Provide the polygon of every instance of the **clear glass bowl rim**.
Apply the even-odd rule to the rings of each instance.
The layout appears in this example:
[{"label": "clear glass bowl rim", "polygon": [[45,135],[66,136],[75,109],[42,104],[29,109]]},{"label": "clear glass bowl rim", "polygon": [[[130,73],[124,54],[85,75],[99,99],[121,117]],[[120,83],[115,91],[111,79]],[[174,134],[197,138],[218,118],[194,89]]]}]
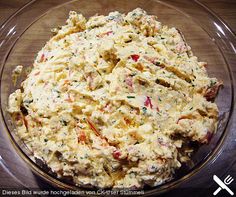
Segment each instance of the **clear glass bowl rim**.
[{"label": "clear glass bowl rim", "polygon": [[[227,137],[227,133],[225,131],[217,146],[211,154],[206,158],[190,172],[188,174],[177,180],[174,180],[164,184],[145,193],[146,195],[150,195],[156,193],[161,193],[166,191],[170,188],[173,188],[182,183],[192,176],[197,173],[213,159],[216,157],[224,142],[226,137]],[[39,176],[53,185],[60,188],[65,189],[80,189],[77,187],[72,187],[52,177],[43,171],[39,169],[37,165],[23,152],[19,146],[15,141],[9,130],[8,135],[13,145],[18,153],[29,166],[33,171],[35,173]],[[235,36],[232,30],[227,26],[223,20],[216,16],[217,15],[204,5],[198,1],[194,1],[195,6],[203,12],[207,13],[208,17],[213,17],[223,25],[228,31],[228,35],[232,37],[235,41]],[[2,35],[4,31],[8,31],[4,28],[13,21],[13,19],[24,12],[25,9],[30,9],[34,3],[40,3],[44,2],[41,0],[32,0],[13,14],[0,28],[0,35]],[[231,69],[229,66],[228,68],[231,80],[232,98],[231,109],[229,117],[229,121],[232,121],[232,116],[235,112],[234,105],[235,98],[234,91],[234,86],[233,88],[234,81]],[[14,42],[8,46],[9,50],[6,54],[6,56],[0,58],[1,62],[1,76],[2,74],[2,68],[4,65],[4,63],[7,59],[7,55],[14,46],[17,41],[17,38],[15,38]],[[6,130],[8,130],[4,121],[2,109],[1,110],[1,121],[5,126]],[[55,7],[52,6],[52,9],[54,9],[58,6],[63,6],[61,4],[62,1],[59,0],[57,6]],[[46,12],[33,21],[34,22],[39,19],[44,15],[48,13]],[[4,43],[0,44],[0,49],[7,46]],[[32,25],[30,23],[25,30]],[[25,32],[23,30],[18,37]],[[70,1],[63,4],[72,3]],[[157,2],[165,4],[165,3],[157,1]],[[226,129],[230,129],[227,126]],[[231,50],[233,49],[228,49]]]}]

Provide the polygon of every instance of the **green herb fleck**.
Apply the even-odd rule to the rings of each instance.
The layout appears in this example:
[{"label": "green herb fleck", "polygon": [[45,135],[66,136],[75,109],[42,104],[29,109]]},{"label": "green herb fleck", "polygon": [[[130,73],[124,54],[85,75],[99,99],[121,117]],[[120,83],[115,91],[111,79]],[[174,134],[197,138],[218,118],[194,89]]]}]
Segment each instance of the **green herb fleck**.
[{"label": "green herb fleck", "polygon": [[216,81],[210,80],[210,87],[214,86],[216,83]]},{"label": "green herb fleck", "polygon": [[68,124],[68,122],[64,120],[60,120],[60,122],[63,126],[67,126]]},{"label": "green herb fleck", "polygon": [[143,107],[142,110],[144,114],[147,112],[147,108],[145,107]]},{"label": "green herb fleck", "polygon": [[[33,99],[28,99],[23,102],[26,107],[29,107],[29,104],[33,102]],[[16,98],[16,100],[17,100],[17,99]]]},{"label": "green herb fleck", "polygon": [[135,98],[135,96],[128,96],[126,97],[130,99],[131,98]]}]

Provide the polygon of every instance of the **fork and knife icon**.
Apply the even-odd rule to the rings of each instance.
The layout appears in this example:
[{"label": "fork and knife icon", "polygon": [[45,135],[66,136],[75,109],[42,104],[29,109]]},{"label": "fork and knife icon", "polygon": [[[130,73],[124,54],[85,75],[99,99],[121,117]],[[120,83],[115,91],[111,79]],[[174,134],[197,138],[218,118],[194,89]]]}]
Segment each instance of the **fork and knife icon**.
[{"label": "fork and knife icon", "polygon": [[232,197],[234,194],[234,192],[226,185],[228,185],[234,181],[234,179],[229,175],[223,180],[225,181],[221,181],[215,174],[213,177],[213,180],[219,185],[218,190],[217,188],[213,194],[214,196],[218,194],[222,189],[225,189]]}]

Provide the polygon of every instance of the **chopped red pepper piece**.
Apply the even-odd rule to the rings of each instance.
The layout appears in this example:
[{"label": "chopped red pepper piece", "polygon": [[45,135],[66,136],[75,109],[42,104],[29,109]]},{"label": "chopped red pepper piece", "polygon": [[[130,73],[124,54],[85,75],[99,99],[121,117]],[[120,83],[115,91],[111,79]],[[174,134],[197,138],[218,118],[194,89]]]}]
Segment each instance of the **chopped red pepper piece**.
[{"label": "chopped red pepper piece", "polygon": [[124,120],[127,125],[130,125],[131,123],[131,121],[127,118],[125,116]]},{"label": "chopped red pepper piece", "polygon": [[65,80],[63,84],[64,85],[66,85],[70,83],[70,81],[69,80]]},{"label": "chopped red pepper piece", "polygon": [[73,99],[71,98],[70,93],[68,93],[68,98],[64,100],[68,102],[73,102]]},{"label": "chopped red pepper piece", "polygon": [[94,132],[96,135],[101,136],[100,132],[98,131],[91,121],[90,119],[89,121],[88,117],[86,120],[90,127]]},{"label": "chopped red pepper piece", "polygon": [[35,73],[34,76],[36,76],[40,74],[40,71],[39,71]]},{"label": "chopped red pepper piece", "polygon": [[78,143],[81,142],[85,142],[86,140],[86,136],[84,131],[80,131],[78,138]]},{"label": "chopped red pepper piece", "polygon": [[160,61],[159,63],[158,58],[154,57],[152,57],[144,56],[145,59],[155,65],[163,67],[164,67],[161,63],[160,65]]},{"label": "chopped red pepper piece", "polygon": [[151,102],[151,100],[149,96],[148,95],[144,103],[144,104],[147,108],[149,105],[152,110],[153,106]]},{"label": "chopped red pepper piece", "polygon": [[40,58],[40,62],[44,62],[45,60],[45,55],[43,53]]},{"label": "chopped red pepper piece", "polygon": [[220,87],[221,86],[223,85],[223,82],[217,82],[217,83],[213,85],[214,86],[208,88],[205,92],[204,97],[205,97],[207,101],[211,101],[214,100],[217,94]]},{"label": "chopped red pepper piece", "polygon": [[109,32],[105,32],[98,35],[96,36],[101,38],[107,35],[108,36],[114,32],[112,31],[107,31]]},{"label": "chopped red pepper piece", "polygon": [[115,150],[112,154],[114,158],[119,160],[121,155],[121,152],[119,150]]},{"label": "chopped red pepper piece", "polygon": [[140,56],[136,54],[132,54],[134,55],[131,55],[132,60],[136,62],[137,62]]},{"label": "chopped red pepper piece", "polygon": [[109,35],[113,33],[113,31],[109,31],[104,34]]},{"label": "chopped red pepper piece", "polygon": [[213,132],[207,131],[207,133],[205,137],[205,138],[207,141],[207,143],[211,141],[209,140],[211,140],[213,136]]}]

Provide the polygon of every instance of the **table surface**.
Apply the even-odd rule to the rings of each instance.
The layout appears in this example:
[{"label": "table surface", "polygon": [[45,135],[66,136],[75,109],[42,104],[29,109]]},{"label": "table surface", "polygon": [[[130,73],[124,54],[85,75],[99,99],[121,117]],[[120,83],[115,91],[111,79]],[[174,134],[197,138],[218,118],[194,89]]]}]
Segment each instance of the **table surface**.
[{"label": "table surface", "polygon": [[[236,0],[200,0],[200,1],[211,9],[226,22],[233,32],[236,33]],[[4,0],[0,0],[0,25],[12,14],[21,7],[28,2],[30,1],[28,0],[10,0],[6,1]],[[17,188],[18,186],[17,182],[15,182],[0,166],[0,188]],[[233,70],[236,71],[235,67]],[[0,148],[2,148],[1,145],[0,143]],[[234,75],[235,77],[235,72]]]}]

